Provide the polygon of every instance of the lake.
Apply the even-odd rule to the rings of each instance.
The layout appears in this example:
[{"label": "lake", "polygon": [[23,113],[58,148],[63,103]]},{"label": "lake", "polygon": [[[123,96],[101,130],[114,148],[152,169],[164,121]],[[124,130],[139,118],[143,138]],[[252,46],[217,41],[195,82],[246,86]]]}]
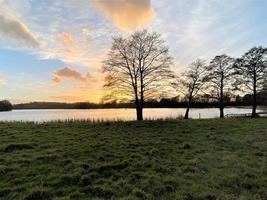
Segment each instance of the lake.
[{"label": "lake", "polygon": [[[38,122],[58,120],[77,119],[102,120],[135,120],[135,109],[84,109],[80,110],[76,109],[50,109],[42,110],[37,109],[35,110],[14,110],[10,112],[0,112],[0,121],[33,121]],[[148,108],[144,110],[144,119],[158,119],[175,118],[183,116],[186,108]],[[215,118],[219,117],[219,109],[215,108],[194,108],[190,110],[190,118],[198,119],[211,118]],[[236,108],[225,108],[225,114],[235,114],[250,113],[252,109],[247,107],[241,108]],[[262,109],[258,109],[258,113],[264,110]]]}]

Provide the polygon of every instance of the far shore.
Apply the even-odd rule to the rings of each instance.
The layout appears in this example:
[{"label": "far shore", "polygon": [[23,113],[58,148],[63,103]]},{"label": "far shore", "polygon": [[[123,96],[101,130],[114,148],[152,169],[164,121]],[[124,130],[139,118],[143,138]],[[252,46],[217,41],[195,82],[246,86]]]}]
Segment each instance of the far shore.
[{"label": "far shore", "polygon": [[[60,109],[65,110],[83,110],[100,109],[136,109],[133,107],[108,107],[100,108],[102,107],[88,108],[60,108],[62,107],[54,108],[44,108],[40,107],[28,108],[17,108],[15,104],[13,110],[62,110]],[[167,109],[175,109],[183,108],[185,109],[187,107],[144,107],[144,109],[162,109],[160,108]],[[246,105],[245,106],[241,105],[239,107],[239,105],[237,106],[227,106],[224,108],[244,108],[248,109],[252,108],[252,106]],[[207,106],[205,107],[193,107],[190,109],[204,109],[215,108],[219,108],[215,106]],[[261,105],[260,107],[259,105],[257,109],[267,109],[267,106],[265,106]],[[4,112],[3,110],[2,112]]]}]

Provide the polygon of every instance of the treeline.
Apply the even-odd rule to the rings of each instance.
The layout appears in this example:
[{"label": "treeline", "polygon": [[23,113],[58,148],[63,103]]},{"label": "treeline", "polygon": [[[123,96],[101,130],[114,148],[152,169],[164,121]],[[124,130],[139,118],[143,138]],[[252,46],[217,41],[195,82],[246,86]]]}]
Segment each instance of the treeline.
[{"label": "treeline", "polygon": [[0,112],[3,111],[11,111],[13,107],[11,103],[10,102],[6,100],[2,100],[1,102],[0,100]]},{"label": "treeline", "polygon": [[115,102],[105,103],[99,103],[101,104],[86,102],[67,103],[53,102],[34,102],[19,104],[14,105],[14,109],[95,109],[114,108],[130,108],[132,107],[132,103],[118,103],[114,101]]},{"label": "treeline", "polygon": [[[17,104],[12,107],[15,109],[94,109],[117,108],[135,108],[134,102],[121,102],[113,101],[108,103],[101,103],[97,104],[97,103],[84,102],[70,103],[48,102],[33,102],[21,104]],[[144,103],[144,108],[186,108],[188,103],[186,99],[182,99],[177,97],[171,98],[163,98],[159,100],[149,100]],[[225,106],[233,107],[236,106],[251,106],[253,99],[252,95],[248,94],[242,97],[240,96],[231,96],[225,97]],[[191,106],[194,108],[205,108],[212,107],[210,108],[217,107],[219,105],[217,101],[212,101],[207,97],[200,97],[193,101]],[[267,92],[260,92],[259,95],[259,105],[267,106]]]}]

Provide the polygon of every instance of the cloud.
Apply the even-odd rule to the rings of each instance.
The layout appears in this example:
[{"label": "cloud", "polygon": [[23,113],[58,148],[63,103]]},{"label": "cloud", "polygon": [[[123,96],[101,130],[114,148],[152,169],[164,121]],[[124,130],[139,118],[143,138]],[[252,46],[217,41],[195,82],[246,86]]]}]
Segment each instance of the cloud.
[{"label": "cloud", "polygon": [[86,59],[85,60],[87,52],[84,50],[78,45],[75,42],[72,34],[67,32],[60,32],[53,37],[53,41],[50,41],[45,48],[41,50],[41,56],[45,59],[56,58],[62,60],[63,62],[70,63],[89,63],[88,58]]},{"label": "cloud", "polygon": [[40,55],[42,59],[54,59],[52,58],[58,59],[68,64],[73,65],[77,65],[86,67],[90,68],[99,69],[101,66],[101,62],[103,59],[104,53],[99,53],[102,52],[101,47],[97,48],[93,41],[91,40],[90,36],[85,36],[85,31],[87,35],[89,30],[90,29],[81,29],[81,35],[74,35],[69,32],[61,32],[54,35],[52,39],[49,40],[46,46],[39,51]]},{"label": "cloud", "polygon": [[62,79],[57,76],[54,75],[52,81],[55,83],[61,83],[62,81]]},{"label": "cloud", "polygon": [[[46,4],[49,3],[45,0],[43,1],[47,3],[38,4],[38,5],[30,1],[18,1],[0,0],[0,45],[17,49],[23,50],[24,47],[39,47],[37,48],[31,49],[33,54],[37,56],[41,59],[56,59],[61,61],[68,65],[75,65],[90,68],[98,71],[102,65],[101,61],[103,60],[107,50],[105,45],[103,45],[103,41],[108,44],[109,35],[104,31],[97,30],[95,20],[91,21],[87,19],[92,13],[88,11],[88,6],[83,6],[87,8],[72,6],[64,1],[64,3],[50,2],[51,6],[47,9]],[[68,14],[67,10],[71,10],[72,14],[76,16],[75,18]],[[94,8],[94,16],[97,12]],[[106,20],[102,20],[104,24]],[[78,0],[75,0],[75,5]],[[87,5],[90,5],[87,0]]]},{"label": "cloud", "polygon": [[0,40],[3,39],[8,38],[14,40],[20,44],[24,45],[28,47],[37,47],[39,46],[39,42],[35,39],[33,35],[29,29],[25,24],[20,21],[1,15],[0,16]]},{"label": "cloud", "polygon": [[108,18],[113,22],[115,26],[124,31],[129,31],[136,30],[136,29],[148,24],[152,19],[155,15],[155,12],[151,5],[151,4],[150,0],[111,0],[107,1],[101,0],[94,0],[95,4],[98,9]]},{"label": "cloud", "polygon": [[89,37],[91,36],[91,32],[90,29],[86,28],[82,28],[82,32],[84,36]]},{"label": "cloud", "polygon": [[70,52],[76,49],[78,49],[78,47],[76,47],[73,40],[73,36],[69,33],[65,32],[62,32],[58,34],[58,37],[60,41],[64,44],[68,51],[70,51]]},{"label": "cloud", "polygon": [[[208,0],[204,1],[200,0],[194,1],[170,1],[161,1],[161,7],[166,8],[161,10],[160,9],[161,19],[157,19],[154,27],[152,27],[162,33],[167,42],[170,47],[170,53],[174,56],[176,67],[174,70],[180,71],[187,67],[189,63],[198,58],[206,59],[209,60],[216,55],[225,53],[234,56],[238,56],[252,45],[247,45],[256,39],[249,40],[249,36],[254,37],[259,34],[255,32],[253,36],[252,27],[259,26],[256,22],[252,23],[257,6],[249,6],[249,3],[252,4],[250,0],[244,0],[241,4],[238,0],[234,2],[230,0],[220,1]],[[265,41],[264,37],[258,37],[261,43]],[[261,24],[261,20],[257,19],[258,23]]]},{"label": "cloud", "polygon": [[[40,72],[40,78],[50,82],[43,89],[37,88],[33,91],[25,91],[23,82],[27,76],[15,80],[16,86],[11,86],[14,90],[19,87],[21,92],[6,93],[11,96],[18,97],[46,99],[50,96],[81,96],[85,99],[99,99],[101,89],[100,74],[101,61],[105,59],[112,42],[112,36],[127,35],[127,33],[121,33],[121,30],[134,30],[149,23],[148,30],[160,32],[170,48],[170,53],[174,57],[176,65],[174,70],[180,71],[196,58],[204,58],[209,59],[218,54],[225,53],[235,56],[239,55],[253,45],[267,44],[266,12],[267,1],[255,1],[248,0],[236,1],[192,0],[194,1],[182,0],[178,1],[170,0],[67,0],[52,1],[50,0],[38,1],[26,0],[0,0],[0,14],[1,18],[0,31],[0,50],[8,49],[10,42],[14,42],[14,46],[22,51],[22,56],[26,53],[32,53],[42,59],[55,59],[47,70],[57,70],[57,61],[64,62],[63,66],[70,66],[70,70],[75,70],[80,74],[79,78],[53,75],[53,82],[51,76],[47,77]],[[91,79],[90,85],[85,81],[86,73],[77,71],[75,67],[80,70],[84,66],[90,71]],[[25,45],[32,46],[37,42],[41,40],[41,45],[31,51],[19,49]],[[18,29],[10,29],[6,30],[6,26],[12,24]],[[55,86],[53,83],[63,83],[67,80],[71,80],[71,84],[59,84]],[[21,68],[19,61],[14,66],[14,70]],[[36,64],[37,68],[43,66],[40,60],[40,66]],[[34,82],[30,79],[25,81]]]},{"label": "cloud", "polygon": [[[58,101],[65,101],[69,102],[86,101],[91,100],[89,101],[97,102],[102,95],[102,87],[104,78],[102,74],[98,74],[93,72],[88,73],[90,72],[81,73],[76,70],[69,67],[65,67],[54,72],[53,75],[52,82],[56,84],[56,88],[54,84],[50,90],[53,91],[48,95],[50,99],[52,99]],[[72,81],[72,84],[68,85],[63,85],[64,81],[68,81],[68,80]]]},{"label": "cloud", "polygon": [[83,75],[79,72],[75,70],[71,69],[67,67],[60,69],[54,72],[52,81],[55,83],[61,83],[65,80],[70,80],[84,82],[86,83],[91,82],[91,75],[88,73],[87,73],[84,75]]},{"label": "cloud", "polygon": [[6,85],[4,84],[6,83],[4,79],[0,79],[0,86],[2,85]]}]

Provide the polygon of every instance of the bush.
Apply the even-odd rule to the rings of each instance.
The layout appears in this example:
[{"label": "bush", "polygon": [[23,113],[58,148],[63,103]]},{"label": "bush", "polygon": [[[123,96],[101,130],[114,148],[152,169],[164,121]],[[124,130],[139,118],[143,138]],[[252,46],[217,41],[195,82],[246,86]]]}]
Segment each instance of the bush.
[{"label": "bush", "polygon": [[13,108],[12,104],[8,101],[6,100],[2,100],[4,101],[0,101],[0,111],[11,111]]}]

